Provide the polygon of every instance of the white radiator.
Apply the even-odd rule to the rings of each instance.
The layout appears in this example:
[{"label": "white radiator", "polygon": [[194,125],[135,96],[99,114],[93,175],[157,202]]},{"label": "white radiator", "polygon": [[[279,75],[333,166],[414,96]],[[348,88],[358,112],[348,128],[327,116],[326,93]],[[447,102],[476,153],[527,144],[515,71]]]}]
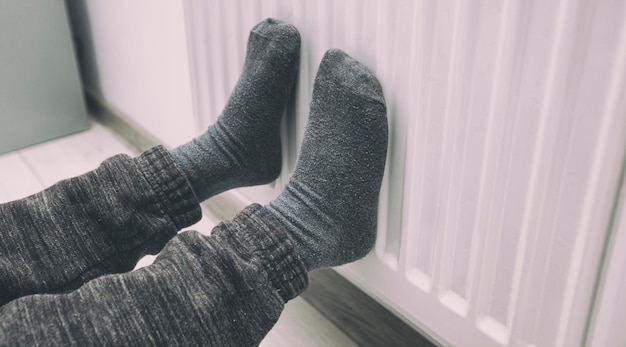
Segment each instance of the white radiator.
[{"label": "white radiator", "polygon": [[294,164],[305,125],[316,69],[326,49],[337,46],[370,67],[379,77],[387,99],[390,124],[390,146],[387,171],[381,196],[379,236],[374,254],[364,260],[342,268],[342,273],[413,325],[445,343],[458,346],[579,346],[587,337],[598,277],[611,228],[626,146],[626,2],[619,0],[521,0],[319,1],[189,0],[185,1],[195,106],[199,130],[215,121],[235,83],[243,63],[248,30],[265,17],[275,17],[296,25],[302,34],[302,52],[296,104],[284,127],[285,169],[277,185],[242,190],[242,198],[266,203],[280,190]]}]

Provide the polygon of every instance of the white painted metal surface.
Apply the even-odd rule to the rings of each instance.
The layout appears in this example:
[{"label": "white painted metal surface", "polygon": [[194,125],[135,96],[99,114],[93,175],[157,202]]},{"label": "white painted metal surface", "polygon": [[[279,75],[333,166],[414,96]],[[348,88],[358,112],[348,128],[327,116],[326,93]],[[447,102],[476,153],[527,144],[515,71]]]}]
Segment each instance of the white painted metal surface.
[{"label": "white painted metal surface", "polygon": [[293,165],[306,121],[313,82],[320,59],[328,48],[339,47],[369,66],[381,80],[388,103],[391,139],[387,174],[382,190],[378,241],[374,255],[341,270],[344,274],[409,321],[447,344],[462,346],[578,346],[586,340],[596,285],[614,209],[626,145],[626,71],[626,3],[619,0],[529,0],[313,1],[189,0],[185,3],[195,96],[195,109],[203,128],[216,119],[234,85],[242,66],[248,29],[268,15],[291,22],[299,28],[303,41],[296,102],[285,123],[285,171],[277,186],[243,191],[244,198],[262,202],[271,199],[280,189]]},{"label": "white painted metal surface", "polygon": [[615,222],[616,227],[608,242],[608,253],[607,264],[598,291],[598,298],[587,341],[589,346],[626,346],[626,331],[623,326],[626,321],[626,203],[626,190],[622,187],[620,205]]}]

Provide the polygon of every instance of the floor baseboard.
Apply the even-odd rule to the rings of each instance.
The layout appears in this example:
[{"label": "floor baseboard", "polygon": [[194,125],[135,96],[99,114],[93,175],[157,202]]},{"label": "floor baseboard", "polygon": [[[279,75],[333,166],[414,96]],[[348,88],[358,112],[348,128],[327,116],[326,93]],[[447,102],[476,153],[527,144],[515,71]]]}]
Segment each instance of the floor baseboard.
[{"label": "floor baseboard", "polygon": [[139,125],[134,122],[128,117],[124,116],[123,113],[110,104],[97,93],[90,90],[85,90],[85,96],[87,107],[91,116],[95,118],[99,123],[112,130],[128,143],[131,147],[136,148],[138,152],[142,152],[161,143],[157,138],[153,136]]},{"label": "floor baseboard", "polygon": [[334,270],[330,269],[311,271],[309,288],[300,296],[340,329],[356,343],[361,346],[391,346],[432,347],[436,346],[433,342],[409,326],[399,318]]}]

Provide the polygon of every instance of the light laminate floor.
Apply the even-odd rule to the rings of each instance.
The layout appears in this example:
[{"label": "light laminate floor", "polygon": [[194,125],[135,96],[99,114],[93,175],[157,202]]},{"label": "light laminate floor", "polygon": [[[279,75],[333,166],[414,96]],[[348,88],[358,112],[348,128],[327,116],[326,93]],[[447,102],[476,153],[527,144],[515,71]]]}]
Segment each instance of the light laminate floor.
[{"label": "light laminate floor", "polygon": [[[95,168],[105,159],[113,155],[121,153],[132,155],[137,154],[134,150],[109,130],[95,122],[90,130],[35,146],[0,155],[0,202],[5,202],[21,198],[39,191],[63,179],[79,175]],[[261,344],[262,347],[337,346],[357,346],[354,342],[304,300],[297,298],[288,303],[279,321]],[[207,234],[217,222],[206,210],[204,218],[197,224],[189,228]],[[153,258],[147,257],[138,266],[147,266]]]}]

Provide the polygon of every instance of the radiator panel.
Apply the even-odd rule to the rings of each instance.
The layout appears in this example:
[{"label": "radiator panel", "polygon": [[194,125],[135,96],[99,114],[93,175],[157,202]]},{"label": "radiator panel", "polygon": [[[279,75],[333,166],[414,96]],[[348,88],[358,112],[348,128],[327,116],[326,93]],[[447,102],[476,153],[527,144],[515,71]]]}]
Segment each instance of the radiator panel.
[{"label": "radiator panel", "polygon": [[381,80],[387,101],[390,132],[388,163],[381,193],[378,239],[374,253],[362,261],[343,267],[341,272],[416,327],[449,344],[477,346],[533,346],[580,345],[584,336],[615,199],[626,146],[625,90],[626,6],[622,1],[586,0],[378,1],[251,1],[187,0],[186,5],[197,118],[201,130],[216,119],[236,81],[242,66],[248,29],[267,16],[276,17],[295,24],[302,34],[301,64],[294,105],[290,106],[283,127],[284,173],[275,185],[242,190],[242,198],[262,202],[270,201],[287,182],[304,132],[316,69],[326,49],[339,47],[371,68]]}]

